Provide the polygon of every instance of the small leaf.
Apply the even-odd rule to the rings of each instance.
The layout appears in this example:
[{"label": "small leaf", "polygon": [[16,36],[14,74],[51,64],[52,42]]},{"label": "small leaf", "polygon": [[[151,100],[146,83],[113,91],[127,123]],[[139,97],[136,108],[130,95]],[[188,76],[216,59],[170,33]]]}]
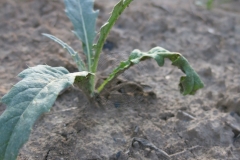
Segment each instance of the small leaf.
[{"label": "small leaf", "polygon": [[101,27],[100,32],[99,38],[96,45],[95,44],[94,48],[96,51],[94,59],[95,60],[94,63],[93,70],[91,71],[95,72],[97,69],[98,62],[100,54],[102,51],[103,46],[110,31],[113,26],[121,14],[128,6],[133,0],[120,0],[114,7],[112,12],[111,15],[106,23]]},{"label": "small leaf", "polygon": [[[98,11],[94,11],[93,8],[93,4],[94,0],[64,0],[66,8],[66,13],[69,18],[73,24],[74,28],[74,32],[78,38],[82,41],[83,45],[84,52],[87,56],[88,60],[88,64],[91,68],[92,55],[93,57],[92,49],[94,38],[95,40],[96,33],[95,29],[96,25],[96,19],[98,15]],[[90,72],[90,67],[89,70]]]},{"label": "small leaf", "polygon": [[74,50],[67,44],[63,42],[63,41],[52,35],[43,33],[42,35],[43,35],[51,39],[62,46],[63,48],[67,50],[74,60],[78,67],[78,70],[81,71],[85,71],[87,70],[85,66],[85,64],[81,59],[78,53]]},{"label": "small leaf", "polygon": [[32,127],[34,123],[38,118],[42,114],[49,111],[51,107],[54,103],[59,93],[64,89],[70,86],[74,83],[76,77],[86,77],[90,74],[86,71],[74,73],[69,73],[65,68],[61,67],[52,67],[45,65],[40,65],[35,67],[29,68],[20,73],[19,77],[24,79],[13,86],[9,93],[2,97],[1,101],[7,105],[6,109],[0,117],[0,160],[15,160],[17,156],[19,150],[23,144],[27,141]]},{"label": "small leaf", "polygon": [[172,65],[176,66],[184,72],[187,75],[180,78],[180,84],[179,82],[180,92],[184,95],[188,95],[186,94],[193,95],[199,89],[204,87],[204,85],[197,73],[195,72],[188,62],[186,58],[185,58],[179,53],[170,52],[160,47],[155,47],[148,52],[146,53],[139,50],[134,50],[130,55],[128,60],[126,61],[121,62],[119,66],[116,68],[114,70],[98,89],[98,92],[101,92],[105,86],[106,85],[110,83],[115,78],[129,68],[135,64],[139,63],[140,61],[145,60],[151,58],[155,59],[159,66],[163,66],[164,64],[164,59],[167,58],[171,60],[172,61]]}]

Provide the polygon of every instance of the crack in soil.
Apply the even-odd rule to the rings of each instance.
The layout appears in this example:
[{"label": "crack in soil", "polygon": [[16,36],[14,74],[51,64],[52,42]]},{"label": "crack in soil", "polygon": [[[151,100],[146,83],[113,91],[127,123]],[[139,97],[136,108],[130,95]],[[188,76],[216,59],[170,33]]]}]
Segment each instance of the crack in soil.
[{"label": "crack in soil", "polygon": [[198,147],[202,147],[200,146],[196,145],[198,146],[194,146],[190,148],[189,147],[189,145],[186,140],[185,140],[184,139],[179,133],[175,127],[174,129],[179,138],[183,140],[184,140],[184,141],[185,144],[188,148],[183,150],[183,151],[176,153],[172,155],[170,156],[174,156],[173,155],[176,156],[176,154],[180,154],[181,152],[181,154],[187,151],[191,151],[190,152],[193,156],[194,158],[198,160],[197,156],[192,152],[192,150]]},{"label": "crack in soil", "polygon": [[47,154],[46,154],[44,159],[47,160],[48,160],[48,158],[49,154],[51,150],[50,148],[47,152]]}]

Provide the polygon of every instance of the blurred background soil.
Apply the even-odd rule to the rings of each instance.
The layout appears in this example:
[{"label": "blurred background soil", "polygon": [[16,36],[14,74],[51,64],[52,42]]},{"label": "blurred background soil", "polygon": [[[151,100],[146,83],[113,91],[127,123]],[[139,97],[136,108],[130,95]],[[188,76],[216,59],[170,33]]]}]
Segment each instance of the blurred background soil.
[{"label": "blurred background soil", "polygon": [[[107,159],[116,160],[153,160],[164,159],[159,150],[165,151],[171,159],[184,160],[240,160],[240,49],[240,0],[234,0],[224,3],[218,3],[210,10],[196,5],[196,1],[190,0],[134,0],[117,22],[109,36],[100,59],[99,75],[105,76],[122,60],[126,60],[131,51],[136,48],[146,51],[156,46],[160,46],[168,50],[182,53],[189,61],[202,78],[206,87],[193,96],[181,96],[178,90],[178,79],[183,74],[168,61],[160,69],[154,61],[149,60],[133,67],[123,74],[120,78],[128,82],[136,82],[155,93],[151,95],[143,95],[139,97],[129,95],[113,94],[105,104],[105,108],[91,109],[82,93],[74,87],[60,95],[50,112],[42,116],[34,126],[30,139],[23,147],[19,154],[18,160],[103,160]],[[72,26],[65,14],[62,1],[52,0],[0,0],[0,97],[7,93],[14,84],[20,80],[17,76],[24,69],[40,64],[46,64],[52,66],[63,66],[72,72],[77,70],[70,56],[59,46],[50,40],[42,36],[41,33],[49,33],[54,35],[71,45],[75,49],[81,52],[81,44],[71,32]],[[107,20],[112,9],[117,0],[96,0],[95,8],[100,10],[97,26],[98,32],[101,25]],[[154,145],[155,149],[151,149],[139,141],[132,143],[134,137],[145,139],[148,143]],[[0,115],[4,110],[6,106],[0,103]]]}]

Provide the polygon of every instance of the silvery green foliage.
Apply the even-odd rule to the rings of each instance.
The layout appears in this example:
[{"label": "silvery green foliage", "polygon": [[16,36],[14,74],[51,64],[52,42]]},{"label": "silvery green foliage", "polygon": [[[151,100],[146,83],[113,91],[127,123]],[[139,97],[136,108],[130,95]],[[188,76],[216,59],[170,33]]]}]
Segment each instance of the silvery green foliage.
[{"label": "silvery green foliage", "polygon": [[[28,139],[32,126],[39,116],[50,110],[50,109],[60,92],[74,83],[81,89],[90,100],[95,96],[95,90],[99,95],[106,85],[111,83],[117,76],[132,66],[144,60],[151,58],[155,59],[159,66],[165,65],[163,60],[167,58],[172,61],[172,64],[182,70],[186,75],[181,77],[179,84],[180,92],[184,95],[193,94],[204,85],[197,73],[192,68],[188,62],[180,53],[170,52],[160,47],[156,47],[147,52],[142,52],[139,50],[134,50],[130,55],[127,61],[123,61],[119,65],[100,86],[96,91],[95,88],[95,76],[94,74],[97,70],[98,62],[101,51],[105,41],[112,27],[121,14],[133,0],[120,0],[114,8],[111,15],[106,24],[101,27],[99,37],[97,44],[93,47],[93,43],[96,35],[95,29],[98,12],[93,10],[93,4],[94,0],[64,0],[67,15],[73,24],[74,28],[74,32],[78,38],[82,41],[83,50],[87,58],[88,69],[85,67],[85,63],[80,58],[77,52],[75,51],[68,45],[59,39],[49,34],[43,34],[58,43],[70,53],[77,65],[80,72],[74,73],[69,73],[64,67],[52,67],[45,65],[41,65],[27,69],[20,73],[18,76],[24,80],[17,83],[1,100],[1,102],[6,104],[7,108],[0,117],[0,160],[16,160],[18,152],[21,147]],[[83,70],[87,70],[90,72],[82,71]],[[93,50],[96,52],[93,55]]]},{"label": "silvery green foliage", "polygon": [[63,42],[63,41],[58,38],[54,36],[49,34],[44,33],[41,35],[43,35],[51,39],[59,44],[65,49],[67,50],[69,54],[70,54],[77,65],[79,71],[86,71],[86,68],[85,64],[80,57],[78,53],[67,44]]},{"label": "silvery green foliage", "polygon": [[155,59],[159,66],[163,66],[164,64],[165,59],[167,58],[172,61],[172,65],[178,67],[182,72],[186,74],[187,75],[180,78],[179,87],[181,94],[186,95],[191,95],[195,94],[196,91],[204,87],[204,83],[201,80],[199,76],[194,70],[189,63],[186,58],[181,55],[180,53],[172,52],[160,47],[156,47],[151,49],[151,50],[147,52],[143,52],[137,49],[133,51],[130,55],[128,60],[126,61],[122,61],[117,68],[115,68],[111,74],[109,76],[98,89],[99,92],[101,92],[105,86],[106,85],[110,83],[116,77],[132,66],[140,62],[141,61],[151,58]]},{"label": "silvery green foliage", "polygon": [[52,67],[45,65],[38,65],[38,66],[29,68],[25,70],[18,75],[22,80],[12,87],[8,94],[1,98],[1,102],[7,105],[6,109],[3,113],[0,118],[0,160],[15,160],[17,156],[18,152],[21,147],[28,139],[32,126],[39,116],[46,112],[48,112],[54,103],[57,97],[60,92],[73,84],[76,78],[81,77],[87,77],[89,73],[85,71],[81,72],[73,73],[69,73],[65,68],[61,67]]},{"label": "silvery green foliage", "polygon": [[96,25],[96,19],[98,15],[98,11],[94,11],[93,8],[93,6],[94,0],[64,0],[64,1],[66,8],[65,10],[67,15],[73,24],[74,28],[74,32],[78,38],[82,41],[85,55],[89,55],[92,56],[92,49],[94,38],[95,40],[96,33],[95,29]]}]

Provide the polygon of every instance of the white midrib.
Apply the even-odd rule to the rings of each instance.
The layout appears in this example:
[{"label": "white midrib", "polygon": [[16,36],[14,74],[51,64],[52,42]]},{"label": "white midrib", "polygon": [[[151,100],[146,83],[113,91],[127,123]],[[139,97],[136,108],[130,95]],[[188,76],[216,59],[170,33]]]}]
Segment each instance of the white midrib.
[{"label": "white midrib", "polygon": [[82,25],[85,37],[86,46],[87,48],[87,52],[88,62],[89,72],[91,72],[91,61],[90,48],[89,47],[87,34],[86,29],[84,18],[82,12],[82,8],[80,2],[81,1],[78,1],[78,5],[80,14],[82,21]]}]

